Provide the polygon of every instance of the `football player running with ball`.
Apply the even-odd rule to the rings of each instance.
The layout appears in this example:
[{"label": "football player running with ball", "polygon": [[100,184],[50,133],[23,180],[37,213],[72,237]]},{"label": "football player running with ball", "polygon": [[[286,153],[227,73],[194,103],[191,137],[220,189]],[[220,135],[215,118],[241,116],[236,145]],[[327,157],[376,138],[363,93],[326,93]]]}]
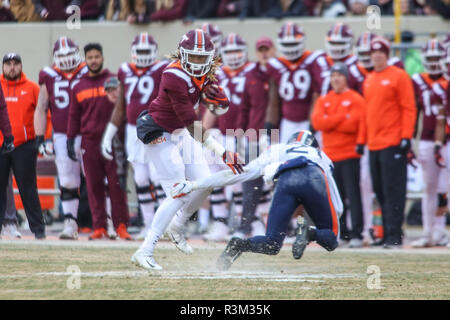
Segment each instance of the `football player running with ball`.
[{"label": "football player running with ball", "polygon": [[[121,87],[120,96],[116,104],[112,114],[111,119],[105,131],[102,142],[102,153],[104,157],[110,160],[113,158],[112,151],[113,139],[125,118],[127,122],[126,127],[126,146],[127,154],[131,154],[137,137],[136,132],[136,121],[138,116],[157,96],[162,73],[169,61],[157,61],[157,45],[152,36],[147,33],[141,33],[135,37],[131,47],[131,52],[132,62],[122,64],[118,72],[118,77],[121,83]],[[141,232],[137,237],[138,240],[144,239],[153,219],[155,203],[154,194],[152,194],[152,182],[156,185],[157,178],[151,163],[144,163],[132,162],[138,202],[143,215],[144,227]]]},{"label": "football player running with ball", "polygon": [[[147,109],[137,118],[137,135],[136,146],[129,156],[129,161],[147,162],[152,161],[167,197],[155,213],[151,227],[143,243],[131,258],[133,263],[148,270],[159,270],[163,268],[153,259],[154,249],[159,239],[167,229],[167,235],[181,251],[187,254],[192,253],[192,249],[187,243],[183,233],[184,226],[193,213],[198,210],[204,200],[211,191],[207,189],[195,191],[183,198],[175,199],[170,196],[171,187],[179,181],[204,179],[210,175],[208,165],[203,156],[202,147],[206,147],[219,157],[237,174],[242,172],[241,161],[236,153],[228,151],[205,131],[201,123],[196,121],[197,117],[195,110],[198,106],[204,92],[209,102],[216,100],[218,107],[226,107],[229,103],[222,89],[214,85],[217,61],[214,57],[214,46],[209,36],[202,29],[194,29],[185,34],[180,41],[177,52],[173,57],[174,61],[166,67],[162,75],[159,93]],[[178,210],[177,216],[172,220]]]},{"label": "football player running with ball", "polygon": [[332,251],[338,246],[339,232],[339,218],[343,210],[343,205],[332,174],[333,165],[330,159],[319,149],[318,144],[312,133],[305,129],[292,135],[287,144],[272,145],[267,151],[244,167],[244,172],[239,175],[232,175],[226,171],[222,171],[201,180],[193,181],[183,181],[173,187],[172,192],[172,197],[181,199],[190,193],[255,179],[264,175],[264,180],[276,182],[273,199],[269,213],[266,232],[265,236],[257,236],[247,239],[232,237],[218,261],[218,269],[227,270],[236,259],[244,252],[251,252],[272,255],[278,254],[282,246],[290,220],[297,207],[302,204],[316,227],[309,226],[303,217],[298,218],[296,234],[296,239],[292,247],[292,251],[294,259],[300,259],[308,243],[314,240],[327,250]]}]

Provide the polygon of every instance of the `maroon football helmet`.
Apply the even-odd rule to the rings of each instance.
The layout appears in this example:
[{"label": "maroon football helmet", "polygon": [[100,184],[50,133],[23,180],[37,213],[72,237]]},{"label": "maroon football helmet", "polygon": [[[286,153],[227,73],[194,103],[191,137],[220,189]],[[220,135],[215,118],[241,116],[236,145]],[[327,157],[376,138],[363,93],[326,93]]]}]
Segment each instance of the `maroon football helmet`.
[{"label": "maroon football helmet", "polygon": [[444,48],[440,42],[436,39],[429,39],[424,46],[422,50],[422,56],[423,64],[425,71],[429,74],[440,74],[444,71],[442,67],[442,61],[445,57],[445,52]]},{"label": "maroon football helmet", "polygon": [[239,35],[235,33],[231,33],[222,41],[221,50],[221,54],[222,60],[224,65],[232,69],[237,69],[244,65],[248,61],[247,46],[246,42]]},{"label": "maroon football helmet", "polygon": [[67,37],[62,36],[55,42],[53,50],[53,56],[54,64],[61,70],[65,71],[69,71],[75,69],[80,64],[82,60],[80,54],[78,45],[72,40]]},{"label": "maroon football helmet", "polygon": [[137,35],[132,43],[131,48],[131,55],[132,61],[136,66],[140,68],[144,68],[149,66],[156,60],[157,54],[157,50],[158,46],[152,36],[145,32],[143,32]]},{"label": "maroon football helmet", "polygon": [[212,65],[215,52],[214,44],[209,36],[201,29],[194,29],[186,33],[182,38],[179,44],[180,60],[183,70],[187,72],[190,75],[196,77],[200,77],[208,73]]},{"label": "maroon football helmet", "polygon": [[370,53],[371,49],[370,45],[372,40],[376,37],[376,34],[372,33],[368,31],[365,31],[358,39],[356,43],[356,51],[358,59],[358,60],[364,68],[368,69],[373,68],[373,64],[370,57]]},{"label": "maroon football helmet", "polygon": [[352,53],[353,37],[353,33],[349,27],[345,24],[341,23],[335,23],[328,32],[325,43],[326,50],[328,55],[334,60],[339,60],[344,58],[348,56]]},{"label": "maroon football helmet", "polygon": [[209,35],[215,47],[215,51],[216,55],[220,55],[221,41],[222,43],[223,34],[217,25],[214,25],[210,23],[204,23],[201,27],[201,28],[205,33]]},{"label": "maroon football helmet", "polygon": [[304,52],[304,40],[305,36],[302,28],[292,22],[288,22],[283,25],[277,36],[277,43],[278,49],[284,57],[288,60],[292,61],[296,60],[302,56]]}]

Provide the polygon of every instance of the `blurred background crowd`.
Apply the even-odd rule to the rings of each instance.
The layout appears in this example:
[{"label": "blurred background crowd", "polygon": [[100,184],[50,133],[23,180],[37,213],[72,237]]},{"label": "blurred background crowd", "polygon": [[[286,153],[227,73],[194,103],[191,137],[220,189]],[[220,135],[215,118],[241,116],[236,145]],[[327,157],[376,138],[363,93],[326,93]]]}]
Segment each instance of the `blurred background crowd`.
[{"label": "blurred background crowd", "polygon": [[[181,20],[188,25],[197,19],[222,18],[271,18],[280,19],[288,17],[323,17],[358,16],[365,15],[368,7],[376,4],[380,9],[381,15],[394,15],[394,0],[210,0],[206,1],[202,0],[63,0],[59,1],[43,0],[0,0],[0,21],[7,22],[15,22],[60,21],[65,20],[76,12],[71,6],[79,6],[82,20],[110,21],[126,21],[131,24],[146,24],[159,21],[163,22],[177,20]],[[400,0],[400,7],[402,15],[440,15],[447,20],[450,16],[450,0]]]}]

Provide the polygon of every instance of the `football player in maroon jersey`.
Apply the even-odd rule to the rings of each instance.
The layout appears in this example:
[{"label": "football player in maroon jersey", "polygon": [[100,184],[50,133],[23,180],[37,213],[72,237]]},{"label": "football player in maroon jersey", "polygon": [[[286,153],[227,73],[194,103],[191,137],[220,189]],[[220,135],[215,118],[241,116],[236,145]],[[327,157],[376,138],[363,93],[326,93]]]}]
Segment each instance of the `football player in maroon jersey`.
[{"label": "football player in maroon jersey", "polygon": [[280,132],[280,142],[285,143],[293,133],[310,128],[310,115],[314,101],[318,95],[324,94],[328,91],[329,83],[329,65],[323,51],[313,51],[305,50],[305,35],[302,28],[295,24],[288,22],[283,25],[277,36],[278,50],[282,55],[276,58],[270,59],[267,65],[268,73],[271,79],[270,81],[269,98],[265,128],[270,130],[279,126]]},{"label": "football player in maroon jersey", "polygon": [[[214,56],[215,49],[210,37],[201,29],[190,30],[184,35],[179,43],[177,52],[173,57],[174,61],[166,67],[162,74],[160,88],[158,95],[151,103],[147,110],[138,117],[137,124],[137,138],[135,152],[129,155],[129,161],[153,162],[163,188],[167,197],[155,213],[151,227],[143,243],[131,258],[132,262],[148,270],[158,270],[163,268],[155,262],[153,255],[154,249],[159,239],[165,231],[177,248],[189,255],[193,250],[187,243],[183,233],[184,225],[201,205],[211,190],[195,192],[182,199],[170,197],[172,185],[188,179],[196,179],[210,175],[208,165],[203,155],[202,146],[208,149],[221,158],[236,174],[242,172],[242,163],[235,152],[226,151],[224,147],[205,131],[201,123],[197,121],[197,115],[195,110],[199,105],[203,90],[215,81],[215,74],[217,66]],[[220,96],[222,105],[229,104],[225,96]],[[216,90],[217,94],[222,90]]]},{"label": "football player in maroon jersey", "polygon": [[[123,63],[119,69],[118,76],[121,86],[120,95],[112,113],[111,120],[108,124],[102,140],[102,153],[105,158],[112,159],[112,141],[122,123],[126,120],[126,148],[127,154],[133,153],[133,149],[137,138],[136,127],[136,120],[138,116],[157,97],[162,73],[169,61],[161,61],[157,60],[157,44],[151,35],[143,32],[136,36],[131,45],[131,63]],[[153,219],[156,197],[155,190],[159,185],[156,173],[152,163],[146,163],[132,162],[138,202],[143,216],[144,223],[144,227],[141,232],[136,238],[140,240],[144,239]]]},{"label": "football player in maroon jersey", "polygon": [[418,160],[422,167],[425,187],[422,203],[422,209],[423,237],[411,243],[412,247],[426,247],[438,245],[446,245],[448,241],[445,230],[445,216],[437,216],[438,206],[437,198],[439,193],[447,193],[448,187],[448,178],[440,179],[440,177],[448,175],[444,167],[436,163],[434,153],[435,131],[436,123],[439,112],[438,105],[434,104],[431,98],[433,94],[432,89],[435,83],[445,88],[447,81],[443,76],[443,68],[442,61],[445,56],[445,51],[441,43],[436,39],[429,39],[423,48],[422,53],[423,64],[425,72],[412,75],[418,109],[422,114],[421,133],[418,148]]},{"label": "football player in maroon jersey", "polygon": [[[39,81],[40,89],[38,101],[34,117],[34,123],[39,154],[50,157],[54,151],[59,183],[60,185],[62,210],[65,218],[63,231],[59,234],[60,239],[77,239],[78,233],[77,216],[79,201],[79,194],[81,166],[80,160],[74,162],[68,157],[66,145],[67,139],[66,130],[67,130],[71,88],[78,82],[81,76],[87,72],[86,64],[82,60],[77,44],[68,37],[61,37],[54,43],[53,54],[53,65],[45,67],[39,72]],[[47,124],[47,109],[50,109],[53,129],[53,149],[50,142],[44,140]],[[80,155],[81,136],[75,137],[75,145],[76,153]]]}]

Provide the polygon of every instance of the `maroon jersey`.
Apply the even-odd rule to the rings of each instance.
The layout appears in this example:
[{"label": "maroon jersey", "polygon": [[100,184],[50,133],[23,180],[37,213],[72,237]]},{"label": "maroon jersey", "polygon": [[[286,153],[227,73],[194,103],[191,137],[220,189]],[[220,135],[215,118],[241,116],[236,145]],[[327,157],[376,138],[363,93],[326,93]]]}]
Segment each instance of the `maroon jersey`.
[{"label": "maroon jersey", "polygon": [[[361,94],[362,94],[362,85],[365,79],[365,75],[360,69],[358,65],[358,61],[357,56],[353,55],[349,55],[349,56],[339,61],[343,63],[347,66],[348,73],[348,77],[347,82],[349,88],[354,90]],[[329,57],[326,58],[330,66],[334,64],[334,61]]]},{"label": "maroon jersey", "polygon": [[450,140],[450,88],[449,81],[447,80],[445,81],[435,81],[432,86],[431,101],[432,109],[441,108],[445,108],[446,120],[446,135],[447,141]]},{"label": "maroon jersey", "polygon": [[240,111],[239,124],[238,126],[244,130],[251,129],[258,130],[264,128],[265,117],[268,103],[269,79],[267,72],[262,70],[262,66],[258,63],[255,67],[246,74],[245,78],[246,78]]},{"label": "maroon jersey", "polygon": [[68,118],[71,93],[70,95],[71,89],[88,70],[85,63],[81,63],[73,72],[67,73],[60,70],[55,66],[43,68],[39,74],[39,85],[45,84],[48,93],[49,107],[51,114],[52,125],[54,132],[61,133],[66,133]]},{"label": "maroon jersey", "polygon": [[146,68],[137,68],[134,64],[126,63],[122,64],[118,72],[118,77],[123,87],[125,99],[126,107],[127,120],[129,124],[136,125],[136,120],[140,113],[147,108],[150,103],[155,99],[158,93],[162,72],[169,62],[167,61],[156,61],[153,64]]},{"label": "maroon jersey", "polygon": [[226,135],[226,129],[232,129],[234,130],[239,128],[239,117],[243,94],[246,81],[246,74],[256,67],[254,63],[248,62],[241,67],[235,70],[232,70],[227,67],[222,67],[217,73],[219,84],[224,90],[230,102],[230,105],[227,113],[217,118],[217,126],[223,135]]},{"label": "maroon jersey", "polygon": [[199,107],[201,90],[210,82],[206,75],[199,79],[190,76],[183,70],[179,61],[175,61],[170,64],[163,72],[160,86],[157,98],[153,100],[148,108],[149,113],[157,124],[168,132],[171,133],[177,129],[185,128],[197,120],[196,109]]},{"label": "maroon jersey", "polygon": [[420,74],[414,74],[412,77],[418,110],[420,112],[421,110],[423,114],[422,123],[422,127],[421,140],[434,141],[434,135],[436,123],[436,117],[439,111],[436,106],[437,105],[432,103],[432,89],[433,83],[445,82],[445,79],[442,77],[434,80],[426,73],[422,73]]},{"label": "maroon jersey", "polygon": [[267,65],[269,75],[275,82],[278,86],[278,92],[282,101],[281,113],[283,118],[295,122],[305,121],[308,120],[312,101],[313,93],[326,94],[329,87],[329,66],[325,54],[321,51],[305,51],[301,58],[295,62],[289,61],[282,57],[274,58],[270,59]]},{"label": "maroon jersey", "polygon": [[107,79],[115,75],[105,68],[102,72],[92,77],[87,72],[82,76],[80,80],[73,88],[71,92],[71,100],[69,114],[67,133],[68,138],[74,138],[77,134],[81,133],[82,139],[97,140],[101,140],[105,127],[110,120],[114,104],[108,100],[104,88],[104,84]]}]

